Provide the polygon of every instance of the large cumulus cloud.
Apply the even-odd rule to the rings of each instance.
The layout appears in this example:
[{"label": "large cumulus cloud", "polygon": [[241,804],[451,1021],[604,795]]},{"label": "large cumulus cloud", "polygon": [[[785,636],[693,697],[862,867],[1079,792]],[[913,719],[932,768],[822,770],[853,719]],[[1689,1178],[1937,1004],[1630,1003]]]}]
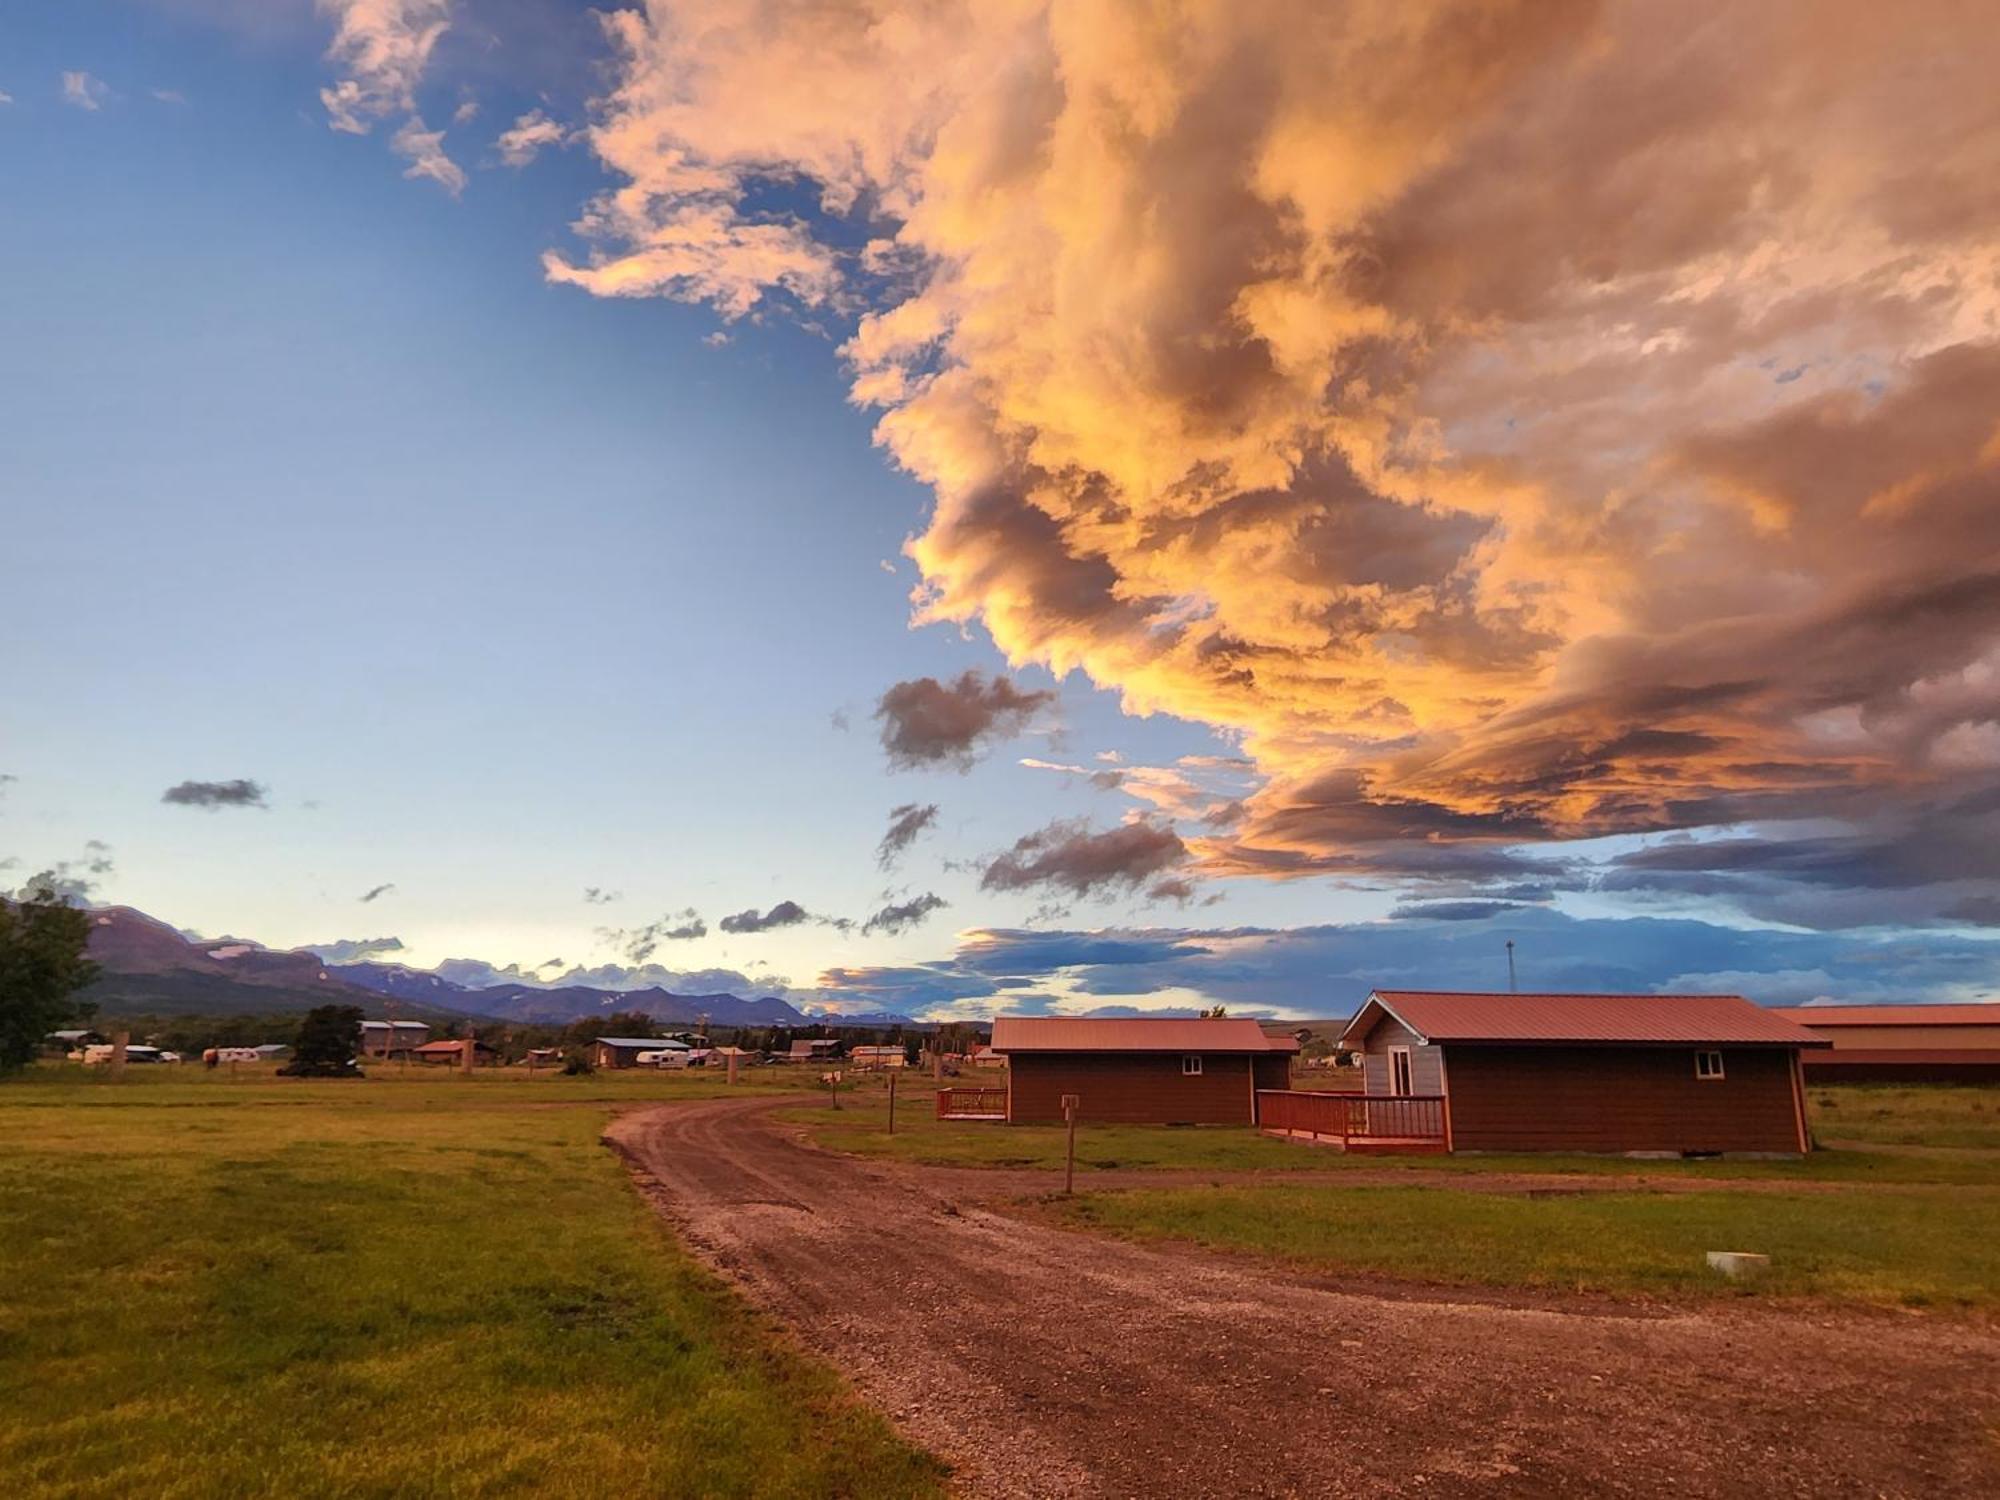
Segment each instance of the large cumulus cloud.
[{"label": "large cumulus cloud", "polygon": [[[1084,672],[1135,710],[1191,717],[1238,737],[1261,778],[1233,822],[1189,841],[1208,872],[1376,874],[1422,883],[1427,864],[1511,880],[1526,843],[1728,825],[1770,841],[1830,818],[1893,844],[1936,806],[2000,777],[2000,235],[2000,33],[1951,1],[1775,0],[1767,4],[1445,0],[1349,7],[1312,0],[1194,0],[1173,7],[656,0],[607,20],[620,62],[589,139],[619,183],[584,215],[585,251],[548,257],[549,275],[599,294],[696,298],[735,318],[778,300],[847,322],[855,398],[881,410],[880,441],[936,498],[913,556],[919,620],[982,624],[1011,662]],[[1901,903],[1928,920],[2000,897],[1991,867]]]}]

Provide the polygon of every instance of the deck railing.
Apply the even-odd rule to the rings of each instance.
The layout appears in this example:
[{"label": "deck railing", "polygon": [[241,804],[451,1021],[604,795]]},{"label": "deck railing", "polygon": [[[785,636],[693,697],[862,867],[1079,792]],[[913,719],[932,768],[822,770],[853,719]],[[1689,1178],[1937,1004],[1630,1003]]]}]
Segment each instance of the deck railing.
[{"label": "deck railing", "polygon": [[1446,1140],[1443,1096],[1351,1095],[1309,1091],[1258,1090],[1258,1123],[1261,1129],[1339,1141],[1344,1145],[1370,1146],[1443,1147]]},{"label": "deck railing", "polygon": [[1007,1118],[1008,1089],[1004,1088],[971,1088],[943,1088],[936,1091],[936,1118],[943,1120],[1003,1120]]}]

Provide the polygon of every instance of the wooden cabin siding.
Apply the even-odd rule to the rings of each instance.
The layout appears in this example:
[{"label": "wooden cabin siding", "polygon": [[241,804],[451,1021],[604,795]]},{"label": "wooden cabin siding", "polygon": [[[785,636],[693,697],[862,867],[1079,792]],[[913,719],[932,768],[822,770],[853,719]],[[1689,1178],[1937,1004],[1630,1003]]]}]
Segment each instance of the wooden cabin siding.
[{"label": "wooden cabin siding", "polygon": [[1437,1046],[1422,1044],[1414,1033],[1391,1017],[1384,1017],[1369,1032],[1363,1043],[1364,1093],[1376,1095],[1391,1094],[1389,1052],[1392,1047],[1408,1047],[1411,1057],[1412,1093],[1416,1095],[1437,1095],[1445,1092],[1443,1051]]},{"label": "wooden cabin siding", "polygon": [[1256,1089],[1286,1090],[1292,1087],[1292,1055],[1284,1053],[1276,1053],[1255,1057],[1253,1061]]},{"label": "wooden cabin siding", "polygon": [[1061,1096],[1070,1092],[1080,1097],[1080,1118],[1086,1122],[1158,1124],[1253,1124],[1255,1075],[1252,1054],[1203,1054],[1203,1071],[1194,1077],[1182,1074],[1182,1053],[1017,1053],[1010,1057],[1010,1121],[1014,1123],[1056,1123],[1062,1121]]},{"label": "wooden cabin siding", "polygon": [[1725,1077],[1711,1080],[1695,1076],[1695,1047],[1454,1046],[1447,1047],[1453,1143],[1457,1150],[1620,1152],[1716,1151],[1794,1153],[1801,1149],[1791,1049],[1709,1048],[1723,1052]]}]

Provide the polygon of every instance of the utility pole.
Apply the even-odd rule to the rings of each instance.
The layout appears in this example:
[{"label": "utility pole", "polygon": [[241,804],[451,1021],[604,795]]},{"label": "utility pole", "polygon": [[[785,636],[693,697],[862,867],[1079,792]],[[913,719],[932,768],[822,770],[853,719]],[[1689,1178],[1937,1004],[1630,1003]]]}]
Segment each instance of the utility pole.
[{"label": "utility pole", "polygon": [[1514,951],[1516,943],[1510,938],[1505,944],[1507,955],[1509,986],[1509,993],[1516,993],[1517,989]]}]

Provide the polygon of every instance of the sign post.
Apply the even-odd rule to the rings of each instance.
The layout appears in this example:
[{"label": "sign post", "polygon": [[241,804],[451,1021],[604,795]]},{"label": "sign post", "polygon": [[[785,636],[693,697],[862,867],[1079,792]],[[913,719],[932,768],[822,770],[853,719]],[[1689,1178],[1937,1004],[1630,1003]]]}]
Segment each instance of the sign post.
[{"label": "sign post", "polygon": [[1080,1110],[1080,1096],[1075,1094],[1063,1094],[1060,1099],[1066,1126],[1066,1156],[1064,1196],[1073,1196],[1075,1143],[1077,1118]]},{"label": "sign post", "polygon": [[897,1089],[897,1071],[891,1068],[888,1075],[888,1133],[893,1136],[895,1132],[895,1120]]}]

